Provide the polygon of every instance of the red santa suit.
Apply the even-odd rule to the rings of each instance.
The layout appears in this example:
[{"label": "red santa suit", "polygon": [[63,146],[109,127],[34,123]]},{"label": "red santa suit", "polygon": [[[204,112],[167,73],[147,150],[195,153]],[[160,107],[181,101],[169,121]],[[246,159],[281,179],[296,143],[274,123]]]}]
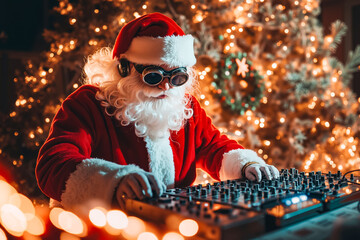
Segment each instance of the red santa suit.
[{"label": "red santa suit", "polygon": [[66,208],[73,209],[79,204],[96,199],[110,205],[116,187],[121,177],[127,174],[139,171],[151,171],[168,186],[183,187],[192,184],[196,176],[196,167],[201,168],[210,174],[214,179],[221,180],[241,177],[240,172],[242,166],[249,161],[265,162],[252,151],[244,149],[235,141],[229,139],[223,135],[212,125],[211,121],[194,97],[191,97],[190,105],[193,110],[193,115],[179,132],[171,131],[169,137],[158,141],[154,141],[148,138],[137,138],[133,125],[122,126],[118,120],[106,114],[104,108],[95,97],[98,88],[85,84],[67,98],[54,118],[49,135],[39,153],[36,169],[36,174],[40,188],[49,197],[59,201]]},{"label": "red santa suit", "polygon": [[[192,117],[186,121],[182,129],[176,132],[170,131],[167,136],[156,140],[145,137],[141,138],[136,136],[134,125],[123,126],[115,117],[110,117],[106,112],[100,101],[95,98],[95,94],[100,89],[86,84],[70,95],[64,102],[53,120],[48,138],[40,150],[37,162],[36,173],[39,187],[47,196],[60,202],[64,208],[77,212],[87,203],[95,201],[103,205],[110,206],[116,188],[119,184],[120,179],[127,174],[142,171],[150,171],[169,187],[181,187],[191,185],[196,177],[196,167],[202,168],[217,180],[240,178],[242,166],[248,162],[265,163],[254,151],[244,149],[235,141],[229,139],[215,128],[195,98],[191,96],[189,104],[193,111]],[[97,78],[104,73],[107,74],[115,69],[120,59],[125,58],[129,61],[144,65],[155,64],[160,65],[164,64],[170,67],[192,67],[196,61],[193,48],[194,38],[190,35],[186,35],[178,25],[171,19],[159,13],[152,13],[135,19],[124,26],[117,37],[113,50],[113,57],[111,61],[107,59],[104,64],[94,61],[100,65],[106,65],[107,69],[94,73],[98,66],[84,66],[87,77],[91,80],[91,74]],[[121,81],[129,72],[128,67],[120,66],[119,74],[113,81]]]}]

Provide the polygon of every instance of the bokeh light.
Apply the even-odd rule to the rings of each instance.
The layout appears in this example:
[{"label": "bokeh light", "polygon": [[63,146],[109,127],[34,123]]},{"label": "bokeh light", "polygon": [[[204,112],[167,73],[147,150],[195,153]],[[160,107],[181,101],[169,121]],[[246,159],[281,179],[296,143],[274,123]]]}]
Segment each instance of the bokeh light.
[{"label": "bokeh light", "polygon": [[106,217],[109,225],[114,228],[117,229],[123,229],[127,227],[128,225],[128,218],[125,213],[119,210],[112,210],[108,212]]},{"label": "bokeh light", "polygon": [[123,236],[130,239],[132,238],[136,238],[139,234],[145,231],[145,224],[142,220],[138,218],[133,216],[129,216],[128,219],[128,225],[123,231]]},{"label": "bokeh light", "polygon": [[194,220],[190,219],[186,219],[182,221],[179,226],[179,230],[181,234],[187,237],[189,237],[193,236],[198,232],[199,228],[198,223]]},{"label": "bokeh light", "polygon": [[17,237],[18,237],[22,236],[27,227],[27,223],[26,218],[24,214],[20,209],[15,206],[11,204],[5,204],[1,207],[0,212],[0,219],[3,226],[9,233]]},{"label": "bokeh light", "polygon": [[94,225],[98,227],[103,227],[105,226],[107,222],[106,217],[106,213],[105,209],[101,208],[93,208],[95,209],[91,209],[89,213],[89,218],[93,225]]},{"label": "bokeh light", "polygon": [[63,230],[69,233],[77,235],[86,235],[86,226],[81,219],[74,214],[74,213],[68,211],[64,211],[59,214],[58,219],[59,224]]},{"label": "bokeh light", "polygon": [[158,240],[157,236],[154,234],[150,232],[142,232],[144,233],[140,233],[137,239],[138,240]]},{"label": "bokeh light", "polygon": [[184,237],[181,235],[175,232],[168,232],[170,233],[166,233],[163,237],[162,240],[184,240]]}]

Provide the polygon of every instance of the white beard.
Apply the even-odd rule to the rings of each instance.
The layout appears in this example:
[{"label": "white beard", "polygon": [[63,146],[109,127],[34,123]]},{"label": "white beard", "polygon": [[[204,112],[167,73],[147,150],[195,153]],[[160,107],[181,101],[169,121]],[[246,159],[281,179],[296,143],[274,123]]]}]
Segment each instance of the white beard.
[{"label": "white beard", "polygon": [[[134,123],[136,134],[143,137],[147,136],[153,139],[168,137],[168,130],[172,130],[176,131],[180,130],[184,123],[185,118],[188,118],[189,114],[189,110],[186,109],[186,103],[184,99],[184,91],[181,89],[172,89],[167,91],[153,94],[145,91],[140,92],[138,96],[144,100],[142,101],[132,103],[125,107],[123,119],[124,118],[133,123]],[[163,94],[167,96],[163,99],[158,99],[155,97]]]},{"label": "white beard", "polygon": [[[187,106],[189,99],[186,95],[186,84],[182,86],[172,88],[166,91],[164,91],[157,87],[149,87],[139,79],[139,75],[133,72],[131,75],[120,80],[116,86],[107,89],[109,90],[98,94],[97,98],[102,101],[102,105],[106,107],[115,107],[115,111],[108,115],[113,115],[119,120],[124,127],[132,123],[135,128],[135,132],[138,137],[148,137],[153,140],[163,138],[169,136],[169,130],[178,131],[182,128],[186,120],[192,117],[193,110]],[[156,98],[161,95],[167,95],[162,99]]]}]

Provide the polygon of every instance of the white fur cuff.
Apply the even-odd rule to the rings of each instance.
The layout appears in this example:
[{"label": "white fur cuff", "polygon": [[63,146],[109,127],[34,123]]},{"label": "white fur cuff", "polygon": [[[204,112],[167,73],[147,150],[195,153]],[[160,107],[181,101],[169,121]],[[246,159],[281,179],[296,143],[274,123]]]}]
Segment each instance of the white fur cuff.
[{"label": "white fur cuff", "polygon": [[257,162],[261,164],[265,164],[265,161],[256,154],[257,153],[252,150],[246,149],[236,149],[228,152],[223,155],[222,165],[219,172],[220,179],[221,181],[229,179],[237,179],[243,177],[242,175],[241,177],[241,172],[242,166],[243,166],[248,162]]},{"label": "white fur cuff", "polygon": [[99,206],[109,208],[111,205],[115,189],[121,177],[127,174],[136,172],[143,171],[141,168],[135,165],[121,165],[101,159],[93,158],[91,159],[87,159],[78,165],[76,169],[70,176],[66,183],[66,187],[64,192],[61,197],[61,204],[66,209],[72,211],[81,215],[85,214],[87,215],[89,210],[94,207]]}]

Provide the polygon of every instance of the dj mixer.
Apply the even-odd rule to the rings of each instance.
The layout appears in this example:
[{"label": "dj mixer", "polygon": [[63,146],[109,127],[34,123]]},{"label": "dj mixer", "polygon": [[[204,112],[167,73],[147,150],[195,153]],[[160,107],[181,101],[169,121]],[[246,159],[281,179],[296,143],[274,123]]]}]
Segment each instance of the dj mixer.
[{"label": "dj mixer", "polygon": [[259,183],[241,179],[224,181],[167,190],[165,194],[158,198],[142,201],[127,199],[126,208],[129,213],[133,214],[170,228],[185,219],[192,219],[196,221],[199,228],[197,234],[190,239],[226,240],[255,238],[268,233],[323,214],[355,202],[360,201],[360,178],[352,174],[343,176],[340,170],[336,173],[308,172],[300,172],[296,169],[281,169],[279,179],[269,180],[263,179]]}]

